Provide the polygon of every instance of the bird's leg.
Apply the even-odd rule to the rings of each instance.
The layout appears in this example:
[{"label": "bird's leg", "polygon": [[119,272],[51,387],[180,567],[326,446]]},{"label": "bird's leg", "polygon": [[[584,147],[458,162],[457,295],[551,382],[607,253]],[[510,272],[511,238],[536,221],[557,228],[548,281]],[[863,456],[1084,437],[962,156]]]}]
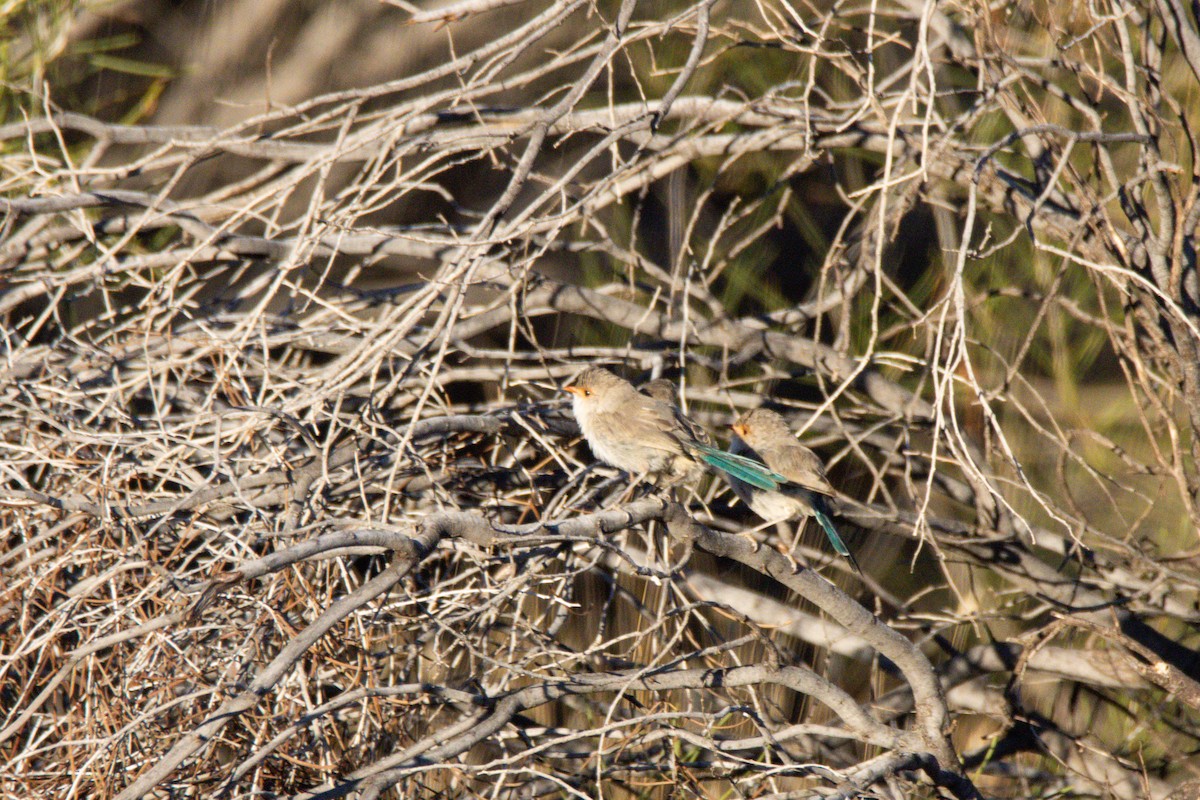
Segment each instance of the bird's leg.
[{"label": "bird's leg", "polygon": [[[795,527],[792,537],[791,546],[786,548],[782,543],[777,548],[791,564],[792,574],[799,574],[802,568],[794,555],[799,547],[801,534],[805,525],[804,520]],[[783,530],[785,527],[782,520],[777,523]]]},{"label": "bird's leg", "polygon": [[786,548],[783,544],[778,544],[777,549],[788,561],[793,575],[799,574],[801,570],[801,565],[795,557],[792,549]]},{"label": "bird's leg", "polygon": [[650,471],[645,471],[639,477],[639,483],[643,489],[641,497],[645,497],[653,494],[657,494],[661,492],[662,488],[659,483],[661,475],[656,474],[652,477]]}]

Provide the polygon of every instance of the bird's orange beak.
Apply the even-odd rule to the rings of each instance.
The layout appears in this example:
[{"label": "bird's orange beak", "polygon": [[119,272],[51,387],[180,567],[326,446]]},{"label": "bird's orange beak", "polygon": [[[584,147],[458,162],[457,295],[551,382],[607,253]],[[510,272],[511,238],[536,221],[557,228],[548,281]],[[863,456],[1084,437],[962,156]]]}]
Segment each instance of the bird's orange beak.
[{"label": "bird's orange beak", "polygon": [[563,387],[562,391],[574,395],[582,396],[582,390],[578,386],[572,385],[568,385]]},{"label": "bird's orange beak", "polygon": [[747,429],[745,425],[741,423],[735,423],[730,426],[734,433],[744,438],[747,433]]}]

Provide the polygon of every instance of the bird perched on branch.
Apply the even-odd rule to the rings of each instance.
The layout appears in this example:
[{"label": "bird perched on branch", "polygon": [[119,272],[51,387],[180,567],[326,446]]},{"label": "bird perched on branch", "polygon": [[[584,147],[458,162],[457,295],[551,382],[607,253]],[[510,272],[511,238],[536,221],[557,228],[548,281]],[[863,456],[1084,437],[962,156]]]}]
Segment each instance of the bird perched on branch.
[{"label": "bird perched on branch", "polygon": [[674,383],[667,379],[663,378],[659,378],[647,382],[638,387],[640,392],[660,401],[674,405],[678,396],[678,392]]},{"label": "bird perched on branch", "polygon": [[731,426],[735,434],[730,449],[731,453],[760,460],[772,471],[783,476],[786,480],[776,488],[766,489],[743,482],[732,475],[729,480],[734,491],[753,512],[768,522],[779,522],[811,516],[816,518],[836,552],[850,560],[855,569],[861,572],[856,561],[834,527],[830,517],[830,500],[835,493],[827,478],[820,457],[796,440],[782,416],[768,409],[758,408],[743,415]]},{"label": "bird perched on branch", "polygon": [[697,441],[705,445],[711,445],[712,441],[710,435],[704,428],[684,414],[677,402],[679,395],[676,385],[664,377],[646,382],[639,387],[640,392],[671,407],[677,421],[686,427],[688,433]]},{"label": "bird perched on branch", "polygon": [[603,368],[588,367],[564,391],[573,395],[573,412],[594,455],[602,461],[627,472],[639,480],[648,478],[664,488],[697,481],[706,466],[722,471],[748,485],[762,489],[773,489],[785,480],[760,463],[739,455],[725,452],[703,441],[707,436],[700,427],[671,403],[639,392],[633,385]]}]

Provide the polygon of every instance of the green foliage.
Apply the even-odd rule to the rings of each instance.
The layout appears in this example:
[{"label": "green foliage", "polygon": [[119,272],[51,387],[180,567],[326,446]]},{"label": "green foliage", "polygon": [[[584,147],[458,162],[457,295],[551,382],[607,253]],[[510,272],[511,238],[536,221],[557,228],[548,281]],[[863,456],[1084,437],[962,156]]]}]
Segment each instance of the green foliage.
[{"label": "green foliage", "polygon": [[[114,114],[129,124],[144,118],[175,73],[172,67],[147,61],[142,55],[125,55],[139,52],[144,39],[137,28],[116,24],[95,26],[100,33],[88,39],[73,35],[85,11],[102,16],[110,4],[93,0],[27,0],[0,7],[0,25],[15,35],[0,38],[0,119],[10,121],[43,113],[44,95],[49,92],[56,106],[94,115]],[[109,82],[101,86],[97,82],[106,77]],[[117,76],[124,76],[127,80],[113,81]]]}]

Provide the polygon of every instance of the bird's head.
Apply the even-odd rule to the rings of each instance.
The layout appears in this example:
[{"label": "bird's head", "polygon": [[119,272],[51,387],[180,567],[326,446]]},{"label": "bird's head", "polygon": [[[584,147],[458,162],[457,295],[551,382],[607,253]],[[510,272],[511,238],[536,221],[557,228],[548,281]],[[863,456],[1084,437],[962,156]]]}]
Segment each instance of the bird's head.
[{"label": "bird's head", "polygon": [[780,437],[792,438],[792,434],[785,419],[777,413],[765,408],[758,408],[745,413],[731,426],[734,433],[746,443],[756,450],[773,442],[779,441]]},{"label": "bird's head", "polygon": [[562,390],[572,395],[574,407],[594,410],[618,407],[625,402],[623,396],[626,390],[633,392],[632,385],[605,369],[598,367],[587,367],[572,382]]},{"label": "bird's head", "polygon": [[670,404],[675,404],[678,399],[678,393],[675,384],[666,379],[660,378],[647,382],[640,387],[640,391],[644,394],[656,400]]}]

